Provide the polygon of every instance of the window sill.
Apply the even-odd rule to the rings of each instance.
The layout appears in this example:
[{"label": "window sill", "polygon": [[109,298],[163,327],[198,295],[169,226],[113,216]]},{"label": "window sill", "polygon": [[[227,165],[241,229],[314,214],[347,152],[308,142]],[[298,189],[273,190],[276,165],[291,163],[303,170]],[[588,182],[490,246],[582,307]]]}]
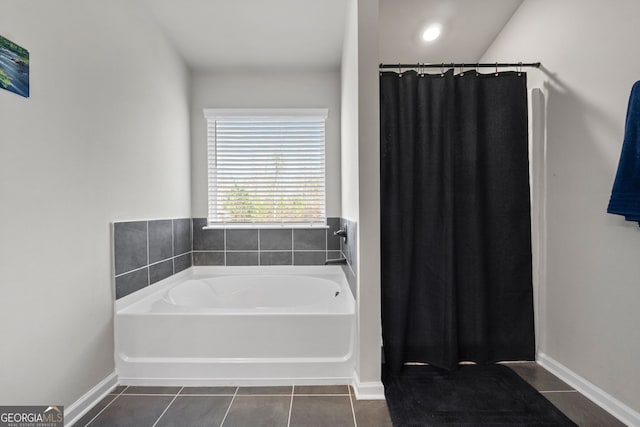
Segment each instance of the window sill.
[{"label": "window sill", "polygon": [[264,223],[259,224],[212,224],[202,227],[203,230],[212,229],[316,229],[328,229],[330,225],[324,224],[302,224],[294,223],[296,224]]}]

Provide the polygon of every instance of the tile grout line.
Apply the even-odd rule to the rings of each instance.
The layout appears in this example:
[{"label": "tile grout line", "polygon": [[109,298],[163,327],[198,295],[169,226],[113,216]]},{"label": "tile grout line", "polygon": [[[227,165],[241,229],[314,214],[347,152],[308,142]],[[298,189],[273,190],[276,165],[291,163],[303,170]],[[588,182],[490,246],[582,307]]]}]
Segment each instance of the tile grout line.
[{"label": "tile grout line", "polygon": [[295,262],[295,254],[294,237],[295,231],[293,228],[291,231],[291,252],[292,256],[291,261],[291,265],[296,265]]},{"label": "tile grout line", "polygon": [[189,218],[189,223],[190,239],[191,245],[190,243],[190,248],[189,252],[193,252],[193,245],[194,235],[193,222],[193,218]]},{"label": "tile grout line", "polygon": [[257,252],[258,257],[257,264],[258,266],[262,265],[261,263],[260,244],[260,237],[261,233],[259,228],[257,231]]},{"label": "tile grout line", "polygon": [[149,252],[149,222],[147,219],[146,224],[146,250],[147,260],[146,264],[147,272],[147,286],[151,285],[150,278],[150,272],[149,265],[150,259]]},{"label": "tile grout line", "polygon": [[355,410],[354,408],[352,394],[350,388],[349,392],[349,396],[351,407],[353,420],[354,422],[354,427],[357,427],[357,422],[355,414]]},{"label": "tile grout line", "polygon": [[235,394],[216,394],[196,393],[181,393],[181,396],[186,397],[231,397]]},{"label": "tile grout line", "polygon": [[[325,260],[329,259],[328,254],[329,248],[328,250],[329,236],[329,232],[330,228],[326,228],[328,229],[325,229]],[[325,217],[326,219],[327,225],[328,227],[328,219],[329,218]]]},{"label": "tile grout line", "polygon": [[237,386],[234,394],[230,402],[226,412],[221,422],[220,427],[222,427],[226,419],[237,394],[239,389]]},{"label": "tile grout line", "polygon": [[[265,252],[278,252],[283,253],[290,252],[295,252],[289,249],[274,249],[260,250],[260,251],[252,249],[237,249],[225,251],[218,249],[197,249],[192,252],[207,252],[220,253],[224,252],[233,253],[243,253],[248,252],[252,253]],[[326,252],[322,249],[299,249],[294,251],[296,252]],[[168,258],[164,260],[153,263],[158,263],[170,259]],[[339,250],[333,250],[329,250],[339,252]],[[188,253],[186,251],[183,255]]]},{"label": "tile grout line", "polygon": [[331,396],[339,396],[341,397],[350,396],[349,394],[345,393],[323,393],[309,394],[299,393],[301,394],[296,394],[296,396],[303,397],[313,397],[318,396],[322,397]]},{"label": "tile grout line", "polygon": [[147,265],[131,270],[125,272],[113,276],[116,278],[118,278],[124,275],[139,271],[144,269],[148,268],[148,265]]},{"label": "tile grout line", "polygon": [[[115,278],[118,278],[122,276],[142,270],[147,268],[153,266],[163,263],[168,262],[189,254],[191,252],[184,252],[184,253],[161,260],[135,269],[129,270],[125,272],[114,275]],[[197,251],[200,252],[222,252],[220,251]],[[178,273],[173,273],[176,274]]]},{"label": "tile grout line", "polygon": [[103,412],[116,400],[123,394],[121,392],[120,394],[116,395],[116,397],[112,400],[100,411],[87,423],[86,422],[85,427],[90,425],[99,415]]},{"label": "tile grout line", "polygon": [[287,425],[287,427],[290,427],[290,425],[292,410],[293,400],[295,392],[295,385],[292,386],[291,394],[289,411]]},{"label": "tile grout line", "polygon": [[134,396],[173,396],[176,394],[172,393],[122,393],[123,395]]},{"label": "tile grout line", "polygon": [[223,231],[223,244],[224,266],[227,266],[227,231],[226,227]]},{"label": "tile grout line", "polygon": [[175,240],[174,236],[175,232],[175,225],[174,227],[175,220],[171,218],[171,246],[172,260],[173,274],[176,274],[175,261],[175,256],[176,258],[175,251]]},{"label": "tile grout line", "polygon": [[239,396],[248,397],[287,397],[291,395],[292,394],[239,394]]},{"label": "tile grout line", "polygon": [[174,396],[167,406],[152,426],[153,427],[155,427],[162,417],[177,398],[184,387],[181,387],[178,391]]}]

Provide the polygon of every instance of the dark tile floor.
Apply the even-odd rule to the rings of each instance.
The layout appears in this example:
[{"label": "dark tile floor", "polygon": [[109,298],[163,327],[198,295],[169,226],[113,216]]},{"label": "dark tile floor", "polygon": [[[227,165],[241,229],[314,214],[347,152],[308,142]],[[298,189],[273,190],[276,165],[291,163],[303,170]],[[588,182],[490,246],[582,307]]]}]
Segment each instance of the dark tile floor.
[{"label": "dark tile floor", "polygon": [[[390,427],[391,423],[385,401],[356,401],[349,386],[227,387],[131,387],[119,386],[74,424],[78,427],[91,426],[132,426],[136,427],[175,426],[257,427],[264,426],[341,427],[345,426],[372,427]],[[580,427],[616,427],[625,425],[565,383],[535,363],[506,364],[528,382]]]},{"label": "dark tile floor", "polygon": [[574,422],[581,427],[622,427],[626,426],[614,417],[571,387],[543,368],[534,362],[529,363],[512,363],[506,364],[530,384]]},{"label": "dark tile floor", "polygon": [[176,427],[199,426],[250,427],[271,426],[331,427],[354,426],[391,427],[391,423],[385,401],[358,401],[352,394],[351,387],[344,386],[237,387],[117,387],[73,425],[77,427],[91,426]]}]

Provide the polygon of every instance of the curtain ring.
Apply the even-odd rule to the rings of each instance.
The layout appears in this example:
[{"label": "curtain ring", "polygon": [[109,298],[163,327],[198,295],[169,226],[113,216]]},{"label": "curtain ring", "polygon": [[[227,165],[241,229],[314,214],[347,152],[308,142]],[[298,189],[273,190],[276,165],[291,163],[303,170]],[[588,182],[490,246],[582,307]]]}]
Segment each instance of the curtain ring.
[{"label": "curtain ring", "polygon": [[402,72],[401,63],[399,63],[398,66],[398,76],[401,77],[402,77]]},{"label": "curtain ring", "polygon": [[440,74],[442,78],[444,75],[444,63],[441,64],[441,70],[440,68],[441,74]]},{"label": "curtain ring", "polygon": [[495,65],[495,76],[498,76],[498,62],[496,62]]},{"label": "curtain ring", "polygon": [[476,77],[480,76],[479,75],[479,61],[476,65],[475,71],[476,73]]},{"label": "curtain ring", "polygon": [[524,63],[520,62],[519,61],[518,70],[518,76],[521,76],[522,74],[522,64]]}]

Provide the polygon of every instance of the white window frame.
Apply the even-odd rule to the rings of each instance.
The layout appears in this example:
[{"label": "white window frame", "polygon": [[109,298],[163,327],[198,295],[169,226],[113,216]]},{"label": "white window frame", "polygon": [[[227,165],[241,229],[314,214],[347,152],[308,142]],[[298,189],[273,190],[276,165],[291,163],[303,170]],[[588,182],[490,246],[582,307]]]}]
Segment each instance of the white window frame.
[{"label": "white window frame", "polygon": [[[258,109],[229,109],[207,108],[203,110],[207,123],[207,199],[208,203],[207,228],[272,228],[276,227],[289,228],[326,228],[326,120],[328,116],[328,108]],[[216,183],[217,148],[215,137],[217,120],[235,120],[233,119],[270,120],[315,120],[322,121],[325,126],[324,132],[322,160],[324,164],[322,192],[323,196],[322,205],[322,217],[318,221],[306,222],[226,222],[215,219],[218,201]]]}]

